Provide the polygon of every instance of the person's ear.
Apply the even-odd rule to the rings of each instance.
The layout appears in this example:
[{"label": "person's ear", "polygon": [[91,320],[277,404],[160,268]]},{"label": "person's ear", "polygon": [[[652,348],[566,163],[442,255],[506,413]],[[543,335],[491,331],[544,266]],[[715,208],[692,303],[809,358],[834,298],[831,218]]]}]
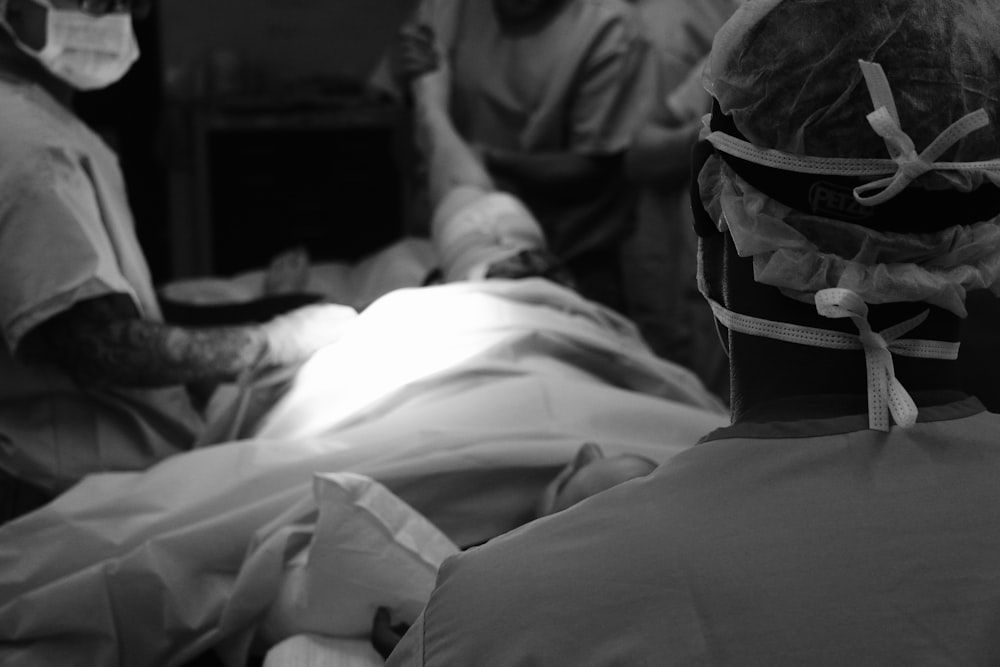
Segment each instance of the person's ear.
[{"label": "person's ear", "polygon": [[[699,238],[698,258],[699,288],[705,298],[709,299],[726,306],[726,274],[725,270],[726,242],[726,235],[721,233],[715,235]],[[728,331],[716,318],[715,325],[720,343],[726,355],[729,356]]]}]

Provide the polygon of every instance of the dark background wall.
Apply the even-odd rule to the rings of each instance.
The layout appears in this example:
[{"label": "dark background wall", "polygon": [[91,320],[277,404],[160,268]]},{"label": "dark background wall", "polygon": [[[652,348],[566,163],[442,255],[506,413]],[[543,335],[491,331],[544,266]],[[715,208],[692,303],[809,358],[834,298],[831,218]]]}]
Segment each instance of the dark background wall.
[{"label": "dark background wall", "polygon": [[302,79],[332,77],[355,79],[367,75],[400,22],[413,4],[413,0],[163,0],[159,4],[157,17],[162,48],[162,73],[164,85],[169,95],[185,96],[197,92],[198,86],[209,85],[213,63],[236,59],[248,77],[257,77],[260,85],[274,85]]},{"label": "dark background wall", "polygon": [[320,258],[350,259],[389,239],[397,229],[398,188],[390,135],[391,117],[358,98],[363,84],[414,0],[163,0],[136,28],[143,56],[122,82],[106,90],[78,95],[78,112],[119,151],[141,240],[157,282],[206,273],[229,273],[250,268],[280,246],[304,243],[313,247]]}]

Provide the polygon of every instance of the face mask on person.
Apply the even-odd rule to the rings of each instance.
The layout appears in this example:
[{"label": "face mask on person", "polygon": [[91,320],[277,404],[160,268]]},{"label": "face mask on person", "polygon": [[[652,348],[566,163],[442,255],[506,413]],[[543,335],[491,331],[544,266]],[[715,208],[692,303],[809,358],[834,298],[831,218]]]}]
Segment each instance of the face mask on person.
[{"label": "face mask on person", "polygon": [[122,78],[139,56],[139,49],[134,34],[131,15],[128,10],[101,15],[93,15],[78,9],[56,9],[49,0],[30,0],[46,10],[46,43],[40,51],[32,49],[19,40],[14,30],[0,18],[0,23],[14,37],[19,49],[39,62],[54,75],[77,90],[93,90],[109,86]]}]

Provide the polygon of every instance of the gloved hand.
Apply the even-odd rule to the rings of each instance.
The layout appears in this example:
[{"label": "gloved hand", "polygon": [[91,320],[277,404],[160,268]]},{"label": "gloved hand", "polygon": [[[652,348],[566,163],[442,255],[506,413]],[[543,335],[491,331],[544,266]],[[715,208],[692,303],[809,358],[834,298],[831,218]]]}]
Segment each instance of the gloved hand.
[{"label": "gloved hand", "polygon": [[259,326],[265,338],[265,350],[259,366],[280,366],[291,365],[302,362],[319,349],[337,340],[357,316],[357,312],[351,307],[332,304],[318,304],[302,307],[275,318]]}]

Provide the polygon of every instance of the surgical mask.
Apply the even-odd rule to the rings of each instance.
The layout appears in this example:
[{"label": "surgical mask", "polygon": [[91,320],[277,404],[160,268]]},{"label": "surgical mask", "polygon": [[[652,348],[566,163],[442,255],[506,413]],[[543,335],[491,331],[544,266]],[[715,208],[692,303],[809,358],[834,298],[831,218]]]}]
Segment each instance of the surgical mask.
[{"label": "surgical mask", "polygon": [[78,10],[55,9],[49,0],[31,0],[47,10],[46,43],[41,51],[36,51],[21,42],[6,22],[2,24],[14,38],[20,50],[35,59],[54,75],[78,90],[93,90],[109,86],[122,78],[139,56],[139,49],[132,26],[131,14],[127,11],[98,16],[94,16]]}]

